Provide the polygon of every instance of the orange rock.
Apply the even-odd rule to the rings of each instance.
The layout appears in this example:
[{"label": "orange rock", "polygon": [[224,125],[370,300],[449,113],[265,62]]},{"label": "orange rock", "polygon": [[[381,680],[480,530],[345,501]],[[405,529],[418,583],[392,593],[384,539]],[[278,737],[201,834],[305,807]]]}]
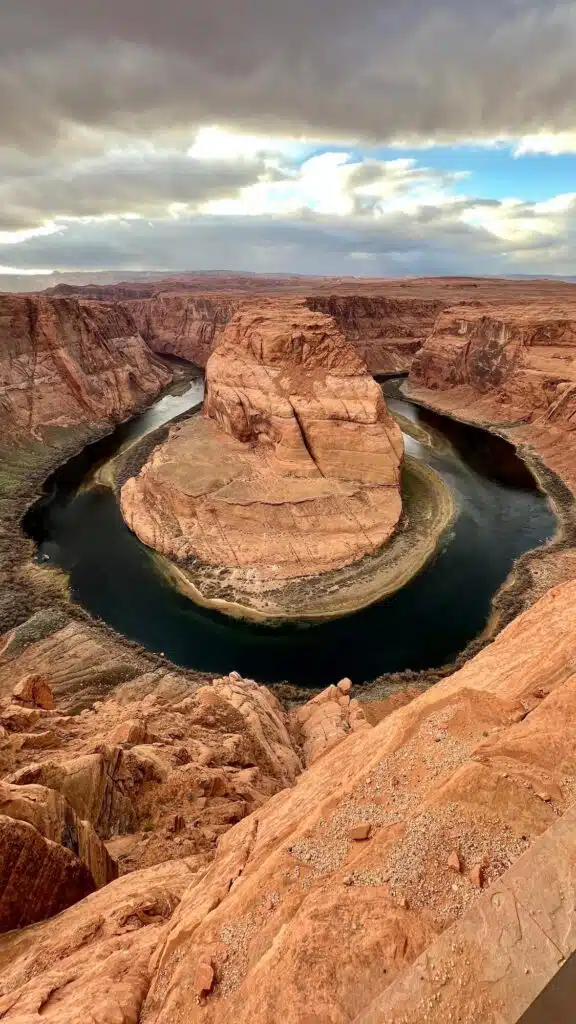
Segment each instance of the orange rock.
[{"label": "orange rock", "polygon": [[215,973],[212,964],[208,962],[200,962],[197,966],[194,978],[194,989],[198,998],[201,999],[209,994],[213,987],[215,979]]},{"label": "orange rock", "polygon": [[366,840],[370,837],[371,831],[371,825],[368,823],[364,823],[353,827],[349,830],[348,835],[351,840],[358,841]]},{"label": "orange rock", "polygon": [[449,856],[447,861],[447,865],[450,869],[456,873],[461,873],[462,868],[460,858],[458,852],[454,849]]},{"label": "orange rock", "polygon": [[39,434],[46,427],[63,427],[124,419],[171,381],[171,373],[155,359],[140,335],[133,319],[119,306],[84,304],[69,298],[0,294],[0,378],[8,383],[2,412],[3,428],[14,433]]},{"label": "orange rock", "polygon": [[142,721],[136,720],[130,720],[120,724],[109,734],[108,739],[111,744],[130,744],[135,745],[145,743],[147,739],[147,731],[146,726]]},{"label": "orange rock", "polygon": [[42,676],[29,674],[23,677],[16,685],[13,690],[13,697],[16,701],[32,705],[47,710],[53,710],[55,707],[54,696],[51,688],[48,682]]},{"label": "orange rock", "polygon": [[44,837],[28,822],[0,815],[0,933],[41,921],[61,911],[94,891],[94,880],[86,865],[65,847]]},{"label": "orange rock", "polygon": [[479,862],[473,866],[470,872],[470,880],[473,886],[478,889],[482,889],[484,882],[484,872],[485,870],[483,862]]}]

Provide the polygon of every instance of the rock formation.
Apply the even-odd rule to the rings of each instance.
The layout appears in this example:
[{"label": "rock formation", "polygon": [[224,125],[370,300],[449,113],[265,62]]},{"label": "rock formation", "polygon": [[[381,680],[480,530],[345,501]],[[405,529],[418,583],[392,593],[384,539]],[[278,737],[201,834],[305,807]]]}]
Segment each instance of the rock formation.
[{"label": "rock formation", "polygon": [[184,292],[159,293],[150,298],[124,303],[125,307],[136,323],[140,334],[155,352],[181,357],[201,367],[205,366],[212,351],[227,324],[242,302],[240,297],[235,298],[218,295],[197,295]]},{"label": "rock formation", "polygon": [[[319,295],[301,296],[298,301],[312,311],[321,312],[334,317],[349,342],[357,351],[372,373],[404,372],[409,370],[413,357],[431,330],[436,316],[447,304],[440,299],[401,299],[375,295]],[[180,357],[204,367],[232,316],[243,304],[263,301],[240,295],[205,294],[201,295],[184,291],[163,291],[149,297],[124,303],[124,307],[134,319],[142,336],[154,351]],[[121,302],[125,295],[119,290],[117,298]]]},{"label": "rock formation", "polygon": [[549,482],[557,507],[561,509],[566,526],[556,542],[541,550],[534,564],[523,569],[526,579],[523,603],[515,607],[516,614],[555,584],[576,577],[576,551],[572,543],[571,508],[576,496],[576,304],[540,302],[513,306],[487,306],[457,307],[441,314],[430,337],[416,358],[406,388],[408,395],[439,411],[499,432],[517,446],[525,456],[532,459],[536,472],[542,475],[550,468],[557,477]]},{"label": "rock formation", "polygon": [[317,295],[306,298],[308,308],[334,316],[349,342],[353,345],[364,360],[371,373],[380,374],[408,371],[416,354],[433,327],[435,319],[446,304],[440,299],[400,299],[383,296],[345,295]]},{"label": "rock formation", "polygon": [[[576,793],[576,560],[568,531],[560,544],[542,550],[532,605],[461,669],[390,714],[365,716],[346,679],[289,712],[269,690],[234,673],[216,680],[178,670],[74,613],[63,601],[28,619],[20,594],[15,626],[0,641],[0,1017],[15,1024],[73,1024],[92,1018],[100,1024],[270,1024],[280,1018],[291,1024],[363,1024],[517,1020],[574,952],[574,797]],[[225,459],[214,463],[208,444],[199,483],[214,479],[237,516],[250,509],[250,486],[270,504],[278,481],[328,488],[334,503],[383,489],[374,453],[389,422],[364,370],[332,319],[299,306],[287,334],[268,305],[256,326],[246,308],[232,320],[210,365],[204,438],[217,434]],[[3,357],[2,419],[20,444],[1,482],[0,556],[13,559],[14,539],[4,524],[16,521],[30,493],[13,483],[13,466],[43,474],[62,437],[122,418],[159,388],[162,373],[127,314],[65,300],[23,300],[24,307],[2,299],[9,326]],[[443,411],[497,428],[559,474],[568,517],[576,486],[574,355],[576,306],[459,307],[442,316],[413,368],[409,392]],[[146,473],[158,473],[177,513],[177,530],[198,497],[183,487],[181,428],[176,428],[168,470],[153,455]],[[12,559],[4,592],[35,577]],[[389,433],[386,464],[392,477],[401,457]],[[131,359],[143,361],[143,385],[132,380]]]},{"label": "rock formation", "polygon": [[[257,705],[280,717],[266,691],[235,676],[199,689],[173,706],[165,697],[142,702],[117,693],[78,721],[78,743],[102,740],[98,729],[137,717],[162,740],[149,750],[161,760],[186,744],[193,760],[174,768],[173,798],[167,801],[167,782],[156,782],[148,800],[161,820],[152,820],[150,843],[163,841],[163,864],[138,867],[48,922],[0,938],[0,1013],[6,1021],[44,1020],[73,1024],[92,1006],[104,1024],[117,1020],[159,1024],[239,1022],[268,1024],[282,1016],[291,1024],[396,1020],[401,1008],[410,1024],[420,1024],[423,1007],[433,1023],[475,1005],[479,1020],[491,1021],[504,996],[521,1006],[522,982],[503,992],[497,970],[485,976],[475,970],[506,935],[506,977],[535,972],[524,984],[531,998],[574,946],[571,929],[556,927],[549,916],[527,918],[520,907],[498,917],[498,893],[513,901],[514,885],[533,874],[541,878],[540,891],[553,893],[553,921],[568,921],[574,909],[570,876],[556,877],[555,870],[568,871],[574,835],[565,829],[555,848],[552,837],[572,803],[576,785],[574,764],[576,583],[567,583],[548,594],[462,669],[372,727],[344,729],[336,748],[329,739],[336,708],[347,713],[348,680],[283,719],[280,748],[289,754],[271,799],[262,798],[248,817],[223,827],[217,847],[190,854],[189,821],[203,812],[193,809],[185,772],[235,780],[247,770],[232,763],[216,771],[199,753],[191,734],[168,741],[178,730],[197,729],[198,713],[215,757],[230,734],[228,719],[220,716],[220,702],[238,694],[250,722]],[[323,707],[327,742],[292,786],[298,759],[296,729],[314,721],[313,735],[320,736],[318,712]],[[559,933],[543,972],[545,931]],[[414,963],[427,964],[444,982],[431,984],[429,970],[410,971]],[[519,912],[523,916],[520,940],[511,933]],[[256,750],[250,756],[261,766],[264,753]],[[465,923],[477,905],[475,927]],[[522,890],[520,904],[535,894]],[[273,719],[260,720],[267,734]],[[159,822],[173,817],[166,831]]]},{"label": "rock formation", "polygon": [[271,588],[289,579],[313,575],[347,565],[380,548],[394,531],[401,512],[399,485],[403,446],[400,430],[387,411],[380,389],[332,319],[299,306],[272,302],[243,309],[232,319],[207,365],[204,414],[174,427],[168,441],[155,450],[138,475],[125,482],[121,496],[122,511],[128,524],[146,544],[184,565],[192,558],[234,571],[236,578],[251,579],[257,586]]},{"label": "rock formation", "polygon": [[573,400],[576,389],[576,306],[548,306],[540,304],[492,308],[484,306],[454,308],[441,314],[432,333],[413,364],[410,383],[435,390],[468,387],[479,396],[486,396],[485,404],[492,403],[495,422],[544,418],[548,420],[569,422],[574,412]]},{"label": "rock formation", "polygon": [[118,305],[80,304],[77,300],[7,295],[0,295],[0,417],[4,431],[41,437],[48,428],[71,427],[80,424],[123,420],[157,394],[171,380],[171,374],[154,357],[138,333],[135,323]]}]

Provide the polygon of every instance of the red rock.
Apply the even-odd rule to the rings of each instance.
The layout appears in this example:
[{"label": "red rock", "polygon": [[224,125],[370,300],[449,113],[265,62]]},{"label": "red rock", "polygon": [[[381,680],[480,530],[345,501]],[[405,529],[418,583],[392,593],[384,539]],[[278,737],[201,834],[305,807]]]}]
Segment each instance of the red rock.
[{"label": "red rock", "polygon": [[197,295],[180,292],[171,292],[125,303],[124,307],[134,320],[141,335],[155,352],[178,356],[204,368],[211,353],[229,321],[239,307],[242,300],[236,297]]},{"label": "red rock", "polygon": [[342,694],[348,695],[352,687],[352,683],[350,679],[346,678],[340,681],[337,685],[337,689],[338,688]]},{"label": "red rock", "polygon": [[[207,365],[204,418],[194,417],[174,428],[168,441],[155,450],[137,477],[130,478],[121,489],[121,506],[126,521],[143,542],[179,563],[194,558],[233,573],[234,587],[258,594],[283,588],[287,580],[326,572],[352,563],[377,550],[392,536],[401,512],[399,482],[403,448],[401,431],[388,413],[380,389],[332,319],[299,306],[271,302],[245,308],[231,320]],[[218,573],[218,586],[226,587],[227,574]]]},{"label": "red rock", "polygon": [[344,332],[348,340],[358,351],[372,373],[400,372],[409,370],[414,356],[432,329],[437,315],[445,307],[443,299],[402,299],[379,295],[335,295],[325,296],[315,295],[306,300],[310,308],[333,316]]},{"label": "red rock", "polygon": [[215,973],[212,964],[207,962],[200,962],[196,969],[194,979],[194,990],[198,998],[202,999],[210,993],[213,987],[215,979]]},{"label": "red rock", "polygon": [[127,744],[136,745],[145,743],[147,740],[147,730],[144,722],[137,720],[130,720],[120,724],[109,734],[108,739],[111,744]]},{"label": "red rock", "polygon": [[175,814],[171,822],[170,826],[170,830],[176,833],[182,831],[186,826],[186,822],[184,817],[180,814]]},{"label": "red rock", "polygon": [[85,305],[75,300],[40,296],[0,294],[0,381],[6,381],[6,400],[2,410],[3,430],[37,435],[48,427],[68,427],[84,423],[93,424],[124,419],[157,393],[171,380],[171,373],[158,363],[139,334],[133,319],[118,306],[99,304]]},{"label": "red rock", "polygon": [[474,865],[471,870],[469,876],[472,884],[475,888],[482,889],[484,882],[484,875],[485,869],[484,864],[481,862]]},{"label": "red rock", "polygon": [[371,825],[368,823],[364,823],[353,827],[349,830],[348,835],[351,840],[358,841],[366,840],[370,837],[371,831]]},{"label": "red rock", "polygon": [[41,921],[63,910],[95,890],[94,881],[86,865],[69,850],[43,836],[28,822],[0,815],[0,933]]},{"label": "red rock", "polygon": [[17,701],[28,704],[47,710],[53,710],[55,707],[54,696],[51,688],[49,684],[43,677],[29,674],[23,677],[16,685],[13,690],[13,698]]},{"label": "red rock", "polygon": [[456,873],[460,874],[462,869],[460,858],[458,852],[454,849],[449,856],[447,861],[447,865],[450,869]]}]

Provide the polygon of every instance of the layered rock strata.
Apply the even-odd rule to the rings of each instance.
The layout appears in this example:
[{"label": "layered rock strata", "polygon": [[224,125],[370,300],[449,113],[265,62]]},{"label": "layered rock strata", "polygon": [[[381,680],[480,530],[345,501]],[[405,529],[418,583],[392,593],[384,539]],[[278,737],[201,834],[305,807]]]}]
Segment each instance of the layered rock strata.
[{"label": "layered rock strata", "polygon": [[122,420],[156,395],[171,379],[171,374],[156,360],[138,332],[135,323],[118,304],[82,304],[72,299],[0,295],[0,416],[5,430],[40,437],[47,428],[66,428],[80,424]]},{"label": "layered rock strata", "polygon": [[[333,316],[348,340],[373,373],[408,372],[414,356],[431,330],[436,316],[447,304],[441,299],[406,299],[375,295],[327,295],[317,294],[294,299],[310,310]],[[139,332],[155,352],[182,358],[204,367],[233,315],[246,303],[257,305],[263,301],[246,295],[198,294],[184,291],[160,291],[150,297],[123,302],[124,296],[119,289],[118,300],[137,324]]]},{"label": "layered rock strata", "polygon": [[[0,1012],[7,1021],[44,1019],[73,1024],[92,1006],[103,1024],[117,1020],[147,1024],[235,1021],[268,1024],[282,1016],[291,1024],[394,1020],[403,1012],[409,1022],[444,1020],[475,1007],[477,1020],[495,1020],[503,999],[536,994],[539,979],[571,951],[570,929],[554,926],[573,915],[573,890],[567,873],[574,843],[569,827],[553,840],[576,792],[574,763],[576,583],[555,588],[464,668],[372,727],[355,727],[346,680],[284,720],[283,729],[308,728],[309,765],[292,786],[282,789],[222,834],[217,846],[200,858],[175,840],[188,834],[189,784],[178,782],[167,862],[127,874],[62,913],[57,920],[0,937]],[[160,737],[183,728],[186,716],[216,714],[217,702],[236,691],[253,713],[253,700],[271,702],[265,691],[235,677],[198,690],[179,706],[156,702],[131,706],[128,713]],[[506,935],[506,976],[516,979],[511,991],[481,972],[499,935]],[[87,742],[88,731],[119,720],[121,692],[79,721]],[[517,887],[531,869],[541,880],[542,907]],[[207,726],[216,750],[230,733],[225,719],[214,718]],[[298,760],[294,738],[280,743],[295,758],[277,779],[288,782]],[[325,750],[309,744],[321,734],[318,712],[324,706]],[[163,814],[166,789],[156,782],[155,809]],[[334,747],[336,708],[339,721],[349,723]],[[220,779],[245,770],[238,765],[220,770]],[[166,740],[148,751],[164,760]],[[446,930],[461,919],[464,931]],[[530,899],[531,919],[521,908]],[[554,897],[547,915],[546,892]],[[545,843],[538,860],[538,837]],[[262,751],[251,755],[262,765]]]},{"label": "layered rock strata", "polygon": [[400,480],[403,446],[401,431],[388,412],[380,389],[332,318],[287,304],[271,303],[244,309],[232,319],[207,365],[204,415],[175,426],[168,441],[155,450],[138,475],[125,482],[120,497],[125,520],[142,541],[185,567],[193,559],[227,570],[238,581],[260,588],[272,588],[292,579],[323,573],[348,565],[381,548],[394,532],[401,513]]},{"label": "layered rock strata", "polygon": [[[553,305],[545,303],[493,307],[482,305],[456,307],[441,314],[432,333],[414,362],[405,390],[408,396],[443,413],[497,431],[514,443],[541,477],[552,494],[563,524],[560,534],[555,543],[522,560],[521,570],[525,578],[524,595],[514,604],[516,614],[556,583],[576,577],[576,550],[573,543],[575,516],[576,475],[576,305],[564,302]],[[555,475],[547,479],[547,468]]]},{"label": "layered rock strata", "polygon": [[46,605],[61,605],[64,588],[60,580],[31,566],[31,544],[22,537],[21,517],[51,471],[86,444],[110,431],[116,425],[150,403],[171,380],[173,375],[148,348],[131,317],[119,304],[83,304],[74,299],[57,299],[44,296],[0,295],[0,573],[4,580],[0,595],[0,629],[4,630]]},{"label": "layered rock strata", "polygon": [[197,295],[184,292],[170,292],[153,295],[150,299],[136,300],[123,304],[133,318],[141,335],[155,352],[179,357],[204,368],[209,357],[229,321],[241,304],[242,299],[217,295]]},{"label": "layered rock strata", "polygon": [[333,316],[343,331],[347,339],[355,348],[366,363],[372,374],[383,374],[408,372],[414,358],[432,329],[436,318],[446,304],[440,299],[401,299],[382,296],[347,295],[309,296],[306,301],[309,308]]}]

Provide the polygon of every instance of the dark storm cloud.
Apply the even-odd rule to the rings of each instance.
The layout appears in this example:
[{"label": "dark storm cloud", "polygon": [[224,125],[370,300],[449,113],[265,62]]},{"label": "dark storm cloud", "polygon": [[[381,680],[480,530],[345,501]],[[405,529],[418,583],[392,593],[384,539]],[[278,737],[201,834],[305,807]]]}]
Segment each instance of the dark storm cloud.
[{"label": "dark storm cloud", "polygon": [[95,4],[66,0],[5,0],[0,9],[0,136],[31,151],[66,138],[72,124],[131,132],[217,121],[259,131],[301,131],[322,135],[382,138],[398,135],[447,136],[530,132],[542,128],[573,129],[576,113],[576,5],[552,0],[401,0],[293,0],[279,4],[265,0],[224,0],[211,4],[173,0],[100,0]]}]

